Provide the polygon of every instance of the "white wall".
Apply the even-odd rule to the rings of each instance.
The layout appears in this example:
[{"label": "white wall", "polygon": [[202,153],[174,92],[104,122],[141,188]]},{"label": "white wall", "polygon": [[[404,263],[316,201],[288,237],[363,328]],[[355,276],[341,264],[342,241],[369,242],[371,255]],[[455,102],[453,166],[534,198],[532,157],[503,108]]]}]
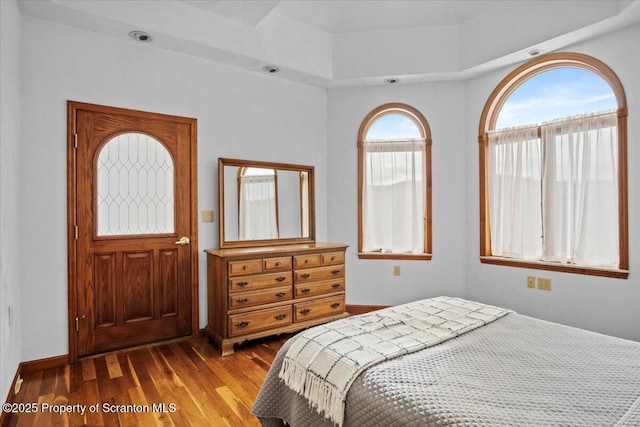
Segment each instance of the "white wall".
[{"label": "white wall", "polygon": [[[630,274],[627,280],[607,278],[480,264],[479,260],[478,191],[478,158],[477,137],[480,115],[486,101],[492,90],[514,67],[494,72],[467,82],[465,157],[466,161],[467,223],[468,236],[467,259],[467,297],[474,299],[511,308],[523,314],[630,339],[640,340],[640,281],[638,256],[640,249],[640,229],[638,221],[640,210],[640,169],[638,165],[640,157],[640,80],[637,73],[640,68],[640,26],[636,25],[565,49],[594,56],[609,65],[619,77],[625,89],[629,108],[628,127],[629,238]],[[552,292],[530,289],[526,288],[526,275],[552,278]]]},{"label": "white wall", "polygon": [[[0,398],[5,399],[21,358],[21,350],[22,341],[20,315],[21,311],[20,298],[19,255],[20,242],[18,206],[18,165],[20,142],[21,69],[20,65],[21,21],[16,1],[0,1],[0,91],[1,95],[0,100]],[[9,306],[13,309],[11,323],[9,317]]]},{"label": "white wall", "polygon": [[[465,100],[464,82],[440,82],[409,85],[398,84],[373,87],[339,88],[330,90],[328,98],[328,226],[330,240],[350,244],[347,254],[347,304],[390,305],[439,295],[464,296],[465,286],[465,186],[464,104]],[[366,115],[376,107],[389,102],[406,103],[416,108],[426,117],[432,132],[433,260],[427,261],[361,260],[357,258],[358,241],[357,226],[357,135],[359,127]],[[393,265],[401,265],[401,276],[393,276]]]},{"label": "white wall", "polygon": [[[634,224],[640,209],[640,169],[635,166],[640,158],[640,116],[637,112],[640,86],[637,74],[640,64],[640,27],[636,25],[565,49],[592,55],[608,64],[618,75],[625,87],[629,108],[628,156],[629,160],[630,276],[625,280],[479,264],[478,163],[477,130],[482,109],[489,95],[502,78],[517,65],[487,74],[466,82],[457,82],[374,87],[340,88],[330,90],[328,98],[328,227],[330,240],[347,242],[351,246],[348,252],[347,271],[348,285],[347,300],[349,304],[393,304],[442,294],[465,296],[469,298],[514,309],[520,313],[630,339],[640,340],[640,278],[636,271],[640,266],[637,260],[640,238],[640,229]],[[419,109],[429,121],[433,134],[433,261],[404,261],[358,260],[357,255],[357,155],[356,139],[359,125],[369,111],[386,102],[405,102]],[[526,275],[552,278],[552,292],[526,288]],[[402,265],[401,277],[393,277],[392,265]]]},{"label": "white wall", "polygon": [[[66,193],[66,100],[73,100],[198,118],[198,163],[199,209],[217,209],[217,157],[229,157],[316,165],[317,179],[317,232],[320,239],[326,239],[326,95],[323,90],[283,80],[275,76],[247,71],[160,49],[131,40],[121,40],[25,16],[23,20],[23,128],[19,178],[21,193],[19,203],[21,240],[20,265],[22,296],[23,345],[22,360],[31,360],[68,353],[67,318]],[[199,224],[199,248],[217,247],[217,223]],[[206,324],[206,267],[204,254],[200,250],[200,327]]]}]

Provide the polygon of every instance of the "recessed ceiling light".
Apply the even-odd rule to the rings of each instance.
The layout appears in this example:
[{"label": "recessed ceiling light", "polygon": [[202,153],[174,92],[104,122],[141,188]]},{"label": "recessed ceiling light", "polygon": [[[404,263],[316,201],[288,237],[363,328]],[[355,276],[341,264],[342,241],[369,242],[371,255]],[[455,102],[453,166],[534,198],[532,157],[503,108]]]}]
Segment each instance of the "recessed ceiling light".
[{"label": "recessed ceiling light", "polygon": [[273,65],[266,65],[261,69],[264,69],[262,70],[271,74],[274,74],[280,71],[278,67]]},{"label": "recessed ceiling light", "polygon": [[151,35],[143,31],[137,30],[129,32],[129,36],[139,41],[144,42],[150,42],[152,39]]},{"label": "recessed ceiling light", "polygon": [[538,56],[544,52],[544,49],[542,48],[534,48],[526,52],[529,57],[534,57]]},{"label": "recessed ceiling light", "polygon": [[384,80],[384,83],[387,84],[394,84],[399,83],[399,79],[394,77],[390,78],[388,78]]}]

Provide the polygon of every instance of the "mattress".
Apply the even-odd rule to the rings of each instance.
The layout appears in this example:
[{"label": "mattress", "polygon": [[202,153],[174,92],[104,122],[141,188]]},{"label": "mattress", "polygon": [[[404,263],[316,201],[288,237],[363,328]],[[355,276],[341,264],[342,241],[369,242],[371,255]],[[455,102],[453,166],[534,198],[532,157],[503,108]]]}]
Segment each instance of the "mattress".
[{"label": "mattress", "polygon": [[[440,344],[372,366],[359,375],[347,393],[343,425],[348,427],[477,426],[640,426],[640,343],[612,337],[511,313],[491,323]],[[259,418],[263,426],[290,425],[294,427],[333,426],[332,422],[310,406],[306,400],[288,388],[278,377],[284,355],[295,339],[295,335],[281,348],[272,365],[252,409],[252,413]]]}]

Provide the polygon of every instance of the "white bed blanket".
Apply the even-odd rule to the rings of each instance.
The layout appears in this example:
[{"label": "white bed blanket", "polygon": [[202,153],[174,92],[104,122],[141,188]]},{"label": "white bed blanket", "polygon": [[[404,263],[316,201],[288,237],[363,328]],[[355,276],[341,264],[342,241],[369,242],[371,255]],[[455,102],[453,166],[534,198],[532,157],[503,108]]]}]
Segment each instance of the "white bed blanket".
[{"label": "white bed blanket", "polygon": [[[640,342],[629,341],[552,323],[512,313],[487,325],[437,345],[372,366],[360,374],[349,390],[345,407],[344,427],[558,427],[640,426]],[[285,354],[299,336],[295,336],[285,343],[275,359],[252,409],[264,427],[332,427],[334,423],[310,407],[306,399],[290,389],[278,377]]]},{"label": "white bed blanket", "polygon": [[435,345],[491,322],[509,313],[508,310],[452,297],[438,297],[414,302],[340,320],[316,327],[302,333],[286,353],[279,376],[290,389],[305,397],[314,408],[339,426],[343,425],[345,400],[350,387],[360,373],[374,364]]}]

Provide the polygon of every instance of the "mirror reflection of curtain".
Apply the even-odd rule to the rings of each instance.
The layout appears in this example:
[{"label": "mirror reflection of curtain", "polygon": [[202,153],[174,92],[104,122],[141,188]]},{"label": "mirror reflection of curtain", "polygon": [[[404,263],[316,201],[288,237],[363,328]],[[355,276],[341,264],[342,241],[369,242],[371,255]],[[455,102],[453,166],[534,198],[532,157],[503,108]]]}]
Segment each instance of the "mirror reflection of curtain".
[{"label": "mirror reflection of curtain", "polygon": [[309,211],[309,195],[308,191],[309,187],[309,172],[300,172],[300,193],[301,221],[301,236],[306,237],[310,236]]},{"label": "mirror reflection of curtain", "polygon": [[[251,168],[248,168],[239,178],[239,186],[240,190],[239,201],[239,240],[272,239],[278,238],[278,229],[276,195],[276,176],[273,170],[270,170],[271,174],[265,174],[255,175],[250,172]],[[267,170],[261,170],[262,173]]]}]

